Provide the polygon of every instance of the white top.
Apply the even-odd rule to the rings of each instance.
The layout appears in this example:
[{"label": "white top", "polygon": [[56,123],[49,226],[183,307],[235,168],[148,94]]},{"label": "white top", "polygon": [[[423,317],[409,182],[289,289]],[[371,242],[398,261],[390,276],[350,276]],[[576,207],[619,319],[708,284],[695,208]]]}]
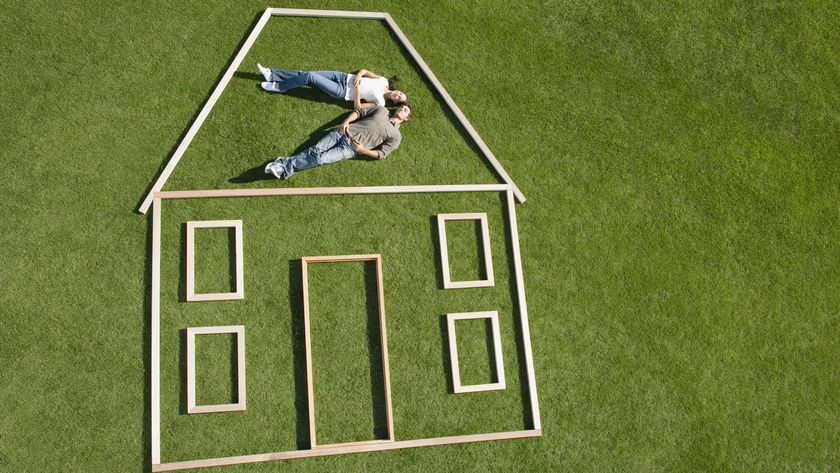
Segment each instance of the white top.
[{"label": "white top", "polygon": [[[360,86],[361,94],[361,99],[367,102],[375,103],[380,106],[385,106],[385,101],[384,94],[388,86],[388,79],[383,77],[375,78],[362,77]],[[348,74],[346,88],[345,100],[354,101],[356,92],[354,84],[356,74]]]}]

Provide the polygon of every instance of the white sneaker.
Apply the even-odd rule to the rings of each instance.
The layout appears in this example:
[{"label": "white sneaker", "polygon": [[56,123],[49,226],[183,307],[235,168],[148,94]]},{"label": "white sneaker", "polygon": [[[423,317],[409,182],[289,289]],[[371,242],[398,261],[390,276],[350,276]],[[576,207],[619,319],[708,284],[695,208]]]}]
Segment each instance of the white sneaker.
[{"label": "white sneaker", "polygon": [[275,82],[270,82],[266,81],[261,83],[261,87],[265,90],[269,92],[280,92],[279,89],[278,84]]},{"label": "white sneaker", "polygon": [[272,73],[270,69],[265,67],[258,63],[257,62],[257,67],[264,77],[266,81],[270,81],[272,74]]},{"label": "white sneaker", "polygon": [[267,175],[268,174],[272,173],[272,167],[274,163],[274,161],[271,161],[265,166],[264,171]]}]

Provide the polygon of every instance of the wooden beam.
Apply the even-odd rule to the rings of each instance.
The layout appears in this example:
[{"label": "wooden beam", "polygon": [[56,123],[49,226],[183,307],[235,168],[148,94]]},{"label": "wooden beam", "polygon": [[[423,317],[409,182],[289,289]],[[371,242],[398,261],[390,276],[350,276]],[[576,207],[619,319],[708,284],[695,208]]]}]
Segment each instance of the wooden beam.
[{"label": "wooden beam", "polygon": [[314,449],[317,445],[315,424],[314,407],[314,399],[313,376],[311,345],[309,307],[308,274],[308,263],[306,259],[301,258],[302,282],[303,311],[304,319],[305,362],[307,381],[307,399],[310,448]]},{"label": "wooden beam", "polygon": [[505,182],[512,186],[514,194],[520,203],[524,203],[525,197],[518,188],[483,140],[472,126],[460,109],[411,43],[390,15],[386,13],[385,20],[394,33],[441,96],[470,136],[502,179]]},{"label": "wooden beam", "polygon": [[161,198],[155,198],[153,211],[152,248],[152,273],[151,296],[151,345],[150,349],[151,365],[151,380],[150,384],[151,396],[151,450],[152,464],[160,463],[160,340],[160,268],[161,246]]},{"label": "wooden beam", "polygon": [[530,405],[534,430],[541,430],[541,424],[533,358],[524,283],[515,206],[513,193],[508,190],[507,195],[508,211],[513,251],[514,267],[522,337],[528,381]]},{"label": "wooden beam", "polygon": [[164,199],[215,198],[274,196],[313,195],[339,195],[432,193],[467,192],[497,192],[509,190],[511,186],[507,184],[479,184],[477,185],[428,185],[406,186],[345,187],[309,188],[280,188],[246,189],[197,190],[177,191],[170,191],[156,192],[154,196]]},{"label": "wooden beam", "polygon": [[476,442],[538,437],[542,435],[541,430],[523,430],[518,431],[465,435],[391,442],[379,442],[363,445],[323,448],[229,457],[211,459],[176,462],[152,465],[152,472],[158,472],[173,471],[187,469],[230,465],[326,456],[402,449]]},{"label": "wooden beam", "polygon": [[153,194],[161,190],[195,136],[236,71],[271,16],[270,8],[263,13],[246,41],[232,62],[186,134],[171,158],[142,203],[138,210],[143,214],[147,212],[153,198]]},{"label": "wooden beam", "polygon": [[388,439],[393,442],[395,438],[393,419],[389,361],[388,350],[386,320],[385,314],[383,273],[381,257],[376,255],[377,296],[377,300],[379,311],[380,333],[380,341],[382,357],[383,375],[383,380],[385,391],[387,424],[388,432]]},{"label": "wooden beam", "polygon": [[373,19],[382,20],[386,18],[386,13],[380,12],[352,11],[330,10],[306,9],[278,8],[271,8],[271,14],[275,16],[319,17],[324,18],[339,18],[362,19]]}]

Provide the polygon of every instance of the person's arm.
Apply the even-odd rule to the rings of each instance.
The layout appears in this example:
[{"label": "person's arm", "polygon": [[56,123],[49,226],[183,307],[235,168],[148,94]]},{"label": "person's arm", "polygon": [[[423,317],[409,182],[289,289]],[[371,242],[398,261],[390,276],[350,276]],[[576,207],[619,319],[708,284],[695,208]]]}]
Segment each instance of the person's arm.
[{"label": "person's arm", "polygon": [[342,134],[347,134],[350,123],[358,119],[361,114],[355,110],[348,115],[339,127],[339,132]]},{"label": "person's arm", "polygon": [[361,78],[366,77],[374,79],[381,77],[372,72],[365,69],[361,69],[356,73],[356,77],[354,81],[354,85],[358,86],[360,82]]},{"label": "person's arm", "polygon": [[379,146],[375,150],[371,150],[376,155],[371,157],[381,160],[387,156],[399,146],[401,142],[401,138],[388,138]]},{"label": "person's arm", "polygon": [[369,149],[365,147],[360,143],[354,139],[351,139],[351,147],[356,153],[360,154],[376,159],[383,159],[378,151]]}]

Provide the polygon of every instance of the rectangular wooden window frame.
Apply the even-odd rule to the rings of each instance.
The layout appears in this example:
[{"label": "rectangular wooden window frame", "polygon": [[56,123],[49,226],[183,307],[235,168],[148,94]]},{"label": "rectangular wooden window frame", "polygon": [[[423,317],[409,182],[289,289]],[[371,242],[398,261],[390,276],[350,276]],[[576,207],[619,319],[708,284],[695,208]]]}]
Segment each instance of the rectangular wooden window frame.
[{"label": "rectangular wooden window frame", "polygon": [[[506,389],[499,323],[497,311],[486,311],[484,312],[453,313],[447,314],[448,339],[450,354],[450,361],[454,393],[468,393]],[[490,319],[493,342],[497,382],[475,385],[462,385],[460,375],[456,335],[456,320],[473,320],[476,319]]]},{"label": "rectangular wooden window frame", "polygon": [[[186,248],[186,301],[215,301],[244,299],[244,268],[243,245],[243,225],[242,220],[213,220],[209,221],[187,221]],[[221,293],[195,293],[195,230],[201,228],[235,228],[235,269],[236,287],[233,292]]]},{"label": "rectangular wooden window frame", "polygon": [[[455,213],[451,214],[438,214],[437,217],[440,252],[443,280],[444,289],[491,287],[495,285],[490,243],[488,219],[486,213]],[[446,229],[446,221],[464,221],[466,220],[477,220],[481,222],[481,227],[483,250],[483,257],[486,275],[485,279],[470,281],[452,281],[450,273]]]},{"label": "rectangular wooden window frame", "polygon": [[[244,326],[240,325],[229,326],[193,327],[187,328],[187,414],[239,411],[246,411],[245,339]],[[206,405],[196,405],[196,381],[195,370],[196,366],[195,355],[195,341],[196,335],[206,335],[208,334],[235,334],[237,347],[237,402],[228,404]]]},{"label": "rectangular wooden window frame", "polygon": [[[384,302],[384,295],[381,258],[380,254],[317,256],[301,258],[304,325],[305,351],[306,365],[310,448],[315,449],[342,447],[354,447],[394,441],[394,433],[389,364],[388,360],[387,337]],[[344,262],[366,262],[375,261],[377,288],[377,304],[379,320],[384,391],[386,406],[387,439],[383,439],[337,444],[318,444],[316,433],[312,362],[311,345],[308,271],[310,264]]]}]

